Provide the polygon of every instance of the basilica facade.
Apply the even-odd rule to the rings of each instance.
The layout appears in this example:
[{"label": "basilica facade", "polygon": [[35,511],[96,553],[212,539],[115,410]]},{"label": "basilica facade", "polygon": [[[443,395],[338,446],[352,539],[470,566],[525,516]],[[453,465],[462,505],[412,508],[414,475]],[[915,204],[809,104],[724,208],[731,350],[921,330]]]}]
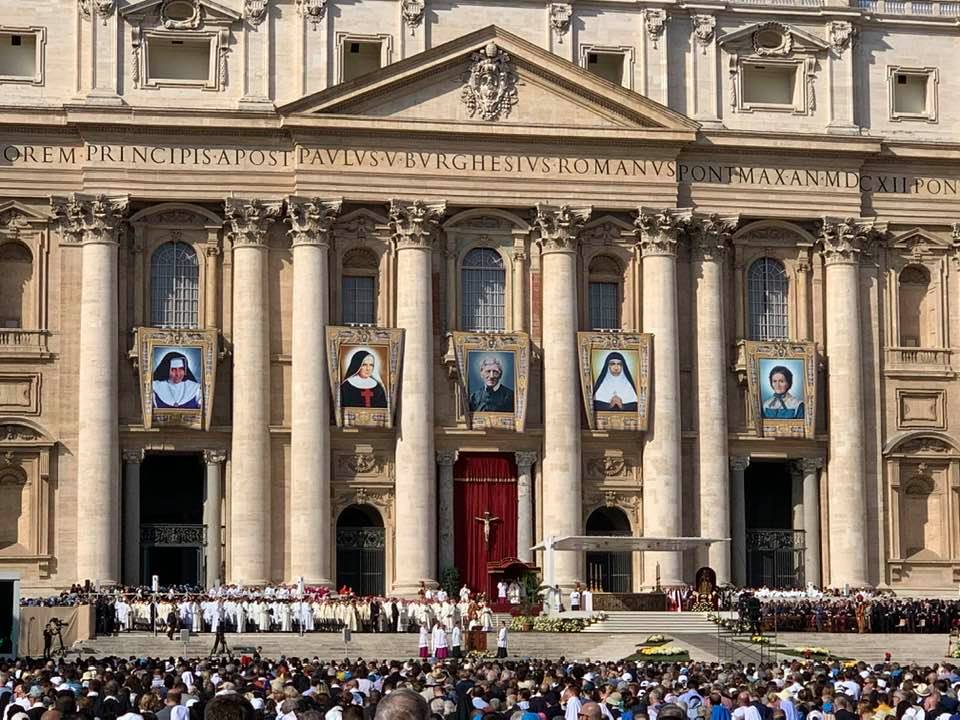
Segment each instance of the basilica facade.
[{"label": "basilica facade", "polygon": [[960,260],[959,79],[945,72],[954,55],[960,6],[948,0],[742,0],[687,2],[483,0],[19,0],[0,8],[0,559],[35,594],[87,579],[103,585],[304,582],[347,585],[364,594],[411,594],[457,569],[460,579],[485,590],[507,569],[544,562],[535,544],[562,536],[704,537],[718,542],[692,551],[557,553],[556,579],[614,593],[691,582],[698,567],[711,566],[721,582],[756,585],[883,586],[902,591],[946,591],[960,581],[960,409],[952,344],[960,335]]}]

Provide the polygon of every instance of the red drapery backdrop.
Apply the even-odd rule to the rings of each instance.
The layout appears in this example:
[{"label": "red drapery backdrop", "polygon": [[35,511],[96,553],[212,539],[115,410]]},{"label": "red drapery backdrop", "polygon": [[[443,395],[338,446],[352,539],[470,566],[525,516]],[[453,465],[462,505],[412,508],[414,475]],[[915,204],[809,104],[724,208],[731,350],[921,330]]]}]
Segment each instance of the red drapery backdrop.
[{"label": "red drapery backdrop", "polygon": [[[487,563],[507,557],[515,557],[517,553],[517,473],[513,455],[493,453],[462,453],[454,466],[454,503],[455,561],[463,581],[474,591],[483,591],[496,600],[496,591],[487,572]],[[488,546],[484,537],[484,524],[475,518],[483,518],[485,510],[498,519],[490,524],[490,541]]]}]

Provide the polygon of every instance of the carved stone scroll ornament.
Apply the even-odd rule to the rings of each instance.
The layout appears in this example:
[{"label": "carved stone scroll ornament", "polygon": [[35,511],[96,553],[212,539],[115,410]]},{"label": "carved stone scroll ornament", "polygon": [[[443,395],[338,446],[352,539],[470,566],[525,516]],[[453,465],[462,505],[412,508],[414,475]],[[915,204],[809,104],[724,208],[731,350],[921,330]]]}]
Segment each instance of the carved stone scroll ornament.
[{"label": "carved stone scroll ornament", "polygon": [[[202,9],[199,0],[165,0],[162,4],[160,10],[160,16],[163,27],[170,30],[187,30],[198,29],[202,23]],[[177,8],[182,8],[190,4],[192,11],[188,16],[172,17],[168,14],[168,8],[173,2],[177,2]]]},{"label": "carved stone scroll ornament", "polygon": [[244,0],[244,6],[243,13],[245,18],[254,26],[259,26],[266,18],[268,14],[268,0]]},{"label": "carved stone scroll ornament", "polygon": [[678,238],[689,222],[689,213],[672,209],[653,209],[640,207],[635,224],[639,237],[639,245],[643,256],[666,255],[676,255]]},{"label": "carved stone scroll ornament", "polygon": [[558,38],[558,43],[562,43],[562,39],[569,29],[572,16],[572,6],[568,3],[551,3],[550,8],[550,19],[551,25]]},{"label": "carved stone scroll ornament", "polygon": [[534,224],[539,232],[539,243],[544,251],[572,251],[575,247],[581,230],[592,214],[592,206],[574,208],[567,205],[555,206],[539,203],[536,207],[534,218]]},{"label": "carved stone scroll ornament", "polygon": [[306,199],[290,196],[287,202],[287,213],[286,222],[292,227],[289,232],[293,246],[304,245],[313,245],[329,247],[329,236],[331,228],[339,215],[342,207],[342,199],[326,201],[318,198]]},{"label": "carved stone scroll ornament", "polygon": [[868,250],[870,246],[879,236],[879,231],[875,228],[872,220],[859,220],[852,218],[843,219],[826,217],[822,220],[818,240],[819,249],[827,265],[843,263],[858,263],[861,252]]},{"label": "carved stone scroll ornament", "polygon": [[514,71],[510,55],[490,42],[480,51],[472,54],[470,68],[464,76],[461,92],[461,98],[467,108],[471,118],[479,114],[481,120],[494,121],[508,118],[513,107],[518,101],[518,77]]},{"label": "carved stone scroll ornament", "polygon": [[849,21],[831,21],[829,25],[829,38],[831,46],[837,55],[841,56],[845,50],[853,45],[856,34],[856,29]]},{"label": "carved stone scroll ornament", "polygon": [[755,54],[759,56],[785,57],[790,55],[793,50],[793,35],[789,27],[777,22],[769,22],[758,26],[751,36],[752,43]]},{"label": "carved stone scroll ornament", "polygon": [[410,202],[398,200],[391,200],[389,215],[389,226],[391,234],[398,247],[417,247],[428,248],[432,246],[435,230],[446,211],[446,202],[429,203],[419,200]]},{"label": "carved stone scroll ornament", "polygon": [[103,20],[103,24],[106,25],[107,18],[112,14],[115,4],[115,0],[79,0],[79,12],[83,18],[90,19],[94,13]]},{"label": "carved stone scroll ornament", "polygon": [[714,213],[709,215],[695,215],[691,218],[689,231],[692,247],[699,257],[706,260],[722,259],[729,247],[730,239],[738,224],[739,216],[724,216]]},{"label": "carved stone scroll ornament", "polygon": [[693,33],[697,43],[701,47],[701,51],[704,56],[715,34],[716,18],[712,15],[697,14],[692,17],[693,29]]},{"label": "carved stone scroll ornament", "polygon": [[646,30],[651,40],[653,49],[657,49],[659,40],[663,35],[668,18],[666,10],[657,8],[647,8],[644,12]]},{"label": "carved stone scroll ornament", "polygon": [[128,197],[112,197],[101,194],[94,196],[73,194],[65,197],[51,196],[51,208],[65,240],[69,242],[85,242],[116,243],[129,205]]},{"label": "carved stone scroll ornament", "polygon": [[425,0],[402,0],[401,5],[401,10],[404,21],[411,30],[411,36],[415,35],[416,28],[422,23],[425,10]]},{"label": "carved stone scroll ornament", "polygon": [[230,237],[235,246],[254,245],[265,245],[269,227],[280,215],[282,202],[267,202],[257,199],[248,200],[235,198],[228,198],[225,202],[225,217],[230,227]]},{"label": "carved stone scroll ornament", "polygon": [[296,0],[297,13],[308,20],[315,30],[323,18],[326,12],[327,0]]}]

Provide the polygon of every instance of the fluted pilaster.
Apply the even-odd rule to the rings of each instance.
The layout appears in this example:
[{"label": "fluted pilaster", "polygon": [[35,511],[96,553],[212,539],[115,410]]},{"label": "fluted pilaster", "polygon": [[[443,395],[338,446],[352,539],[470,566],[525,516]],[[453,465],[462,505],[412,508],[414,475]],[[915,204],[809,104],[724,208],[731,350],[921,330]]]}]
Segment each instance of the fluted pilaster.
[{"label": "fluted pilaster", "polygon": [[[77,579],[116,585],[120,580],[119,465],[120,460],[118,414],[119,378],[118,319],[118,243],[129,202],[126,197],[75,195],[51,198],[51,206],[65,240],[81,244],[82,264],[78,370],[81,374],[78,393],[77,484],[77,517],[83,540],[77,544]],[[97,381],[92,383],[85,375],[95,368]]]},{"label": "fluted pilaster", "polygon": [[231,582],[252,585],[264,584],[272,580],[270,563],[271,531],[271,510],[269,412],[270,401],[269,324],[269,300],[266,284],[268,261],[268,231],[280,215],[282,203],[230,198],[225,203],[225,213],[233,246],[233,426],[231,455],[232,465],[230,510]]},{"label": "fluted pilaster", "polygon": [[394,590],[397,594],[415,595],[421,579],[434,586],[437,571],[436,516],[437,487],[433,429],[434,423],[433,367],[434,363],[432,289],[432,252],[439,223],[446,209],[445,203],[392,200],[389,212],[389,226],[397,251],[397,326],[404,330],[404,360],[401,373],[402,400],[399,406],[396,453],[396,542],[397,554]]},{"label": "fluted pilaster", "polygon": [[[725,412],[717,412],[717,400],[723,408],[726,399],[727,345],[724,318],[723,265],[732,233],[736,227],[739,218],[711,215],[693,217],[689,233],[693,253],[696,312],[696,334],[697,452],[700,525],[701,537],[726,538],[730,536],[729,484],[727,454],[727,417]],[[716,571],[718,583],[730,582],[730,547],[726,542],[711,545],[701,560]]]},{"label": "fluted pilaster", "polygon": [[291,494],[297,501],[298,511],[290,517],[291,552],[290,579],[302,577],[310,585],[331,585],[331,525],[330,396],[324,389],[328,387],[325,328],[329,321],[329,249],[330,231],[342,208],[342,201],[291,197],[287,201],[286,222],[290,225],[293,259],[293,296],[296,300],[296,309],[292,316],[291,403]]},{"label": "fluted pilaster", "polygon": [[[653,334],[652,405],[643,455],[644,498],[643,508],[645,536],[670,537],[682,535],[682,501],[680,404],[676,259],[678,240],[689,220],[690,212],[671,209],[660,210],[640,208],[636,222],[643,269],[643,331]],[[644,555],[644,585],[654,586],[658,565],[662,584],[669,586],[684,583],[682,554],[678,552],[651,552]]]},{"label": "fluted pilaster", "polygon": [[[543,485],[543,512],[549,523],[551,533],[559,536],[581,534],[581,484],[580,392],[576,342],[577,322],[577,248],[580,231],[592,213],[591,207],[575,208],[537,204],[534,222],[542,252],[544,410],[547,421],[544,428]],[[556,555],[555,578],[561,586],[571,586],[582,579],[583,558],[581,553],[564,552]]]}]

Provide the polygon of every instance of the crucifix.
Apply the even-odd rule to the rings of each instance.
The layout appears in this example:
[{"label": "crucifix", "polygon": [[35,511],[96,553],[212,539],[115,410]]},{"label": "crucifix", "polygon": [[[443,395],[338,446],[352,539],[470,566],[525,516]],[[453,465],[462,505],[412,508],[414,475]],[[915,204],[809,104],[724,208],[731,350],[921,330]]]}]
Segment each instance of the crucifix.
[{"label": "crucifix", "polygon": [[498,516],[492,516],[489,511],[484,511],[483,517],[475,517],[476,521],[483,523],[484,527],[483,530],[485,542],[489,550],[490,540],[490,531],[492,523],[502,521]]},{"label": "crucifix", "polygon": [[359,393],[362,397],[364,402],[364,406],[368,408],[372,407],[372,402],[374,391],[370,388],[361,390]]}]

